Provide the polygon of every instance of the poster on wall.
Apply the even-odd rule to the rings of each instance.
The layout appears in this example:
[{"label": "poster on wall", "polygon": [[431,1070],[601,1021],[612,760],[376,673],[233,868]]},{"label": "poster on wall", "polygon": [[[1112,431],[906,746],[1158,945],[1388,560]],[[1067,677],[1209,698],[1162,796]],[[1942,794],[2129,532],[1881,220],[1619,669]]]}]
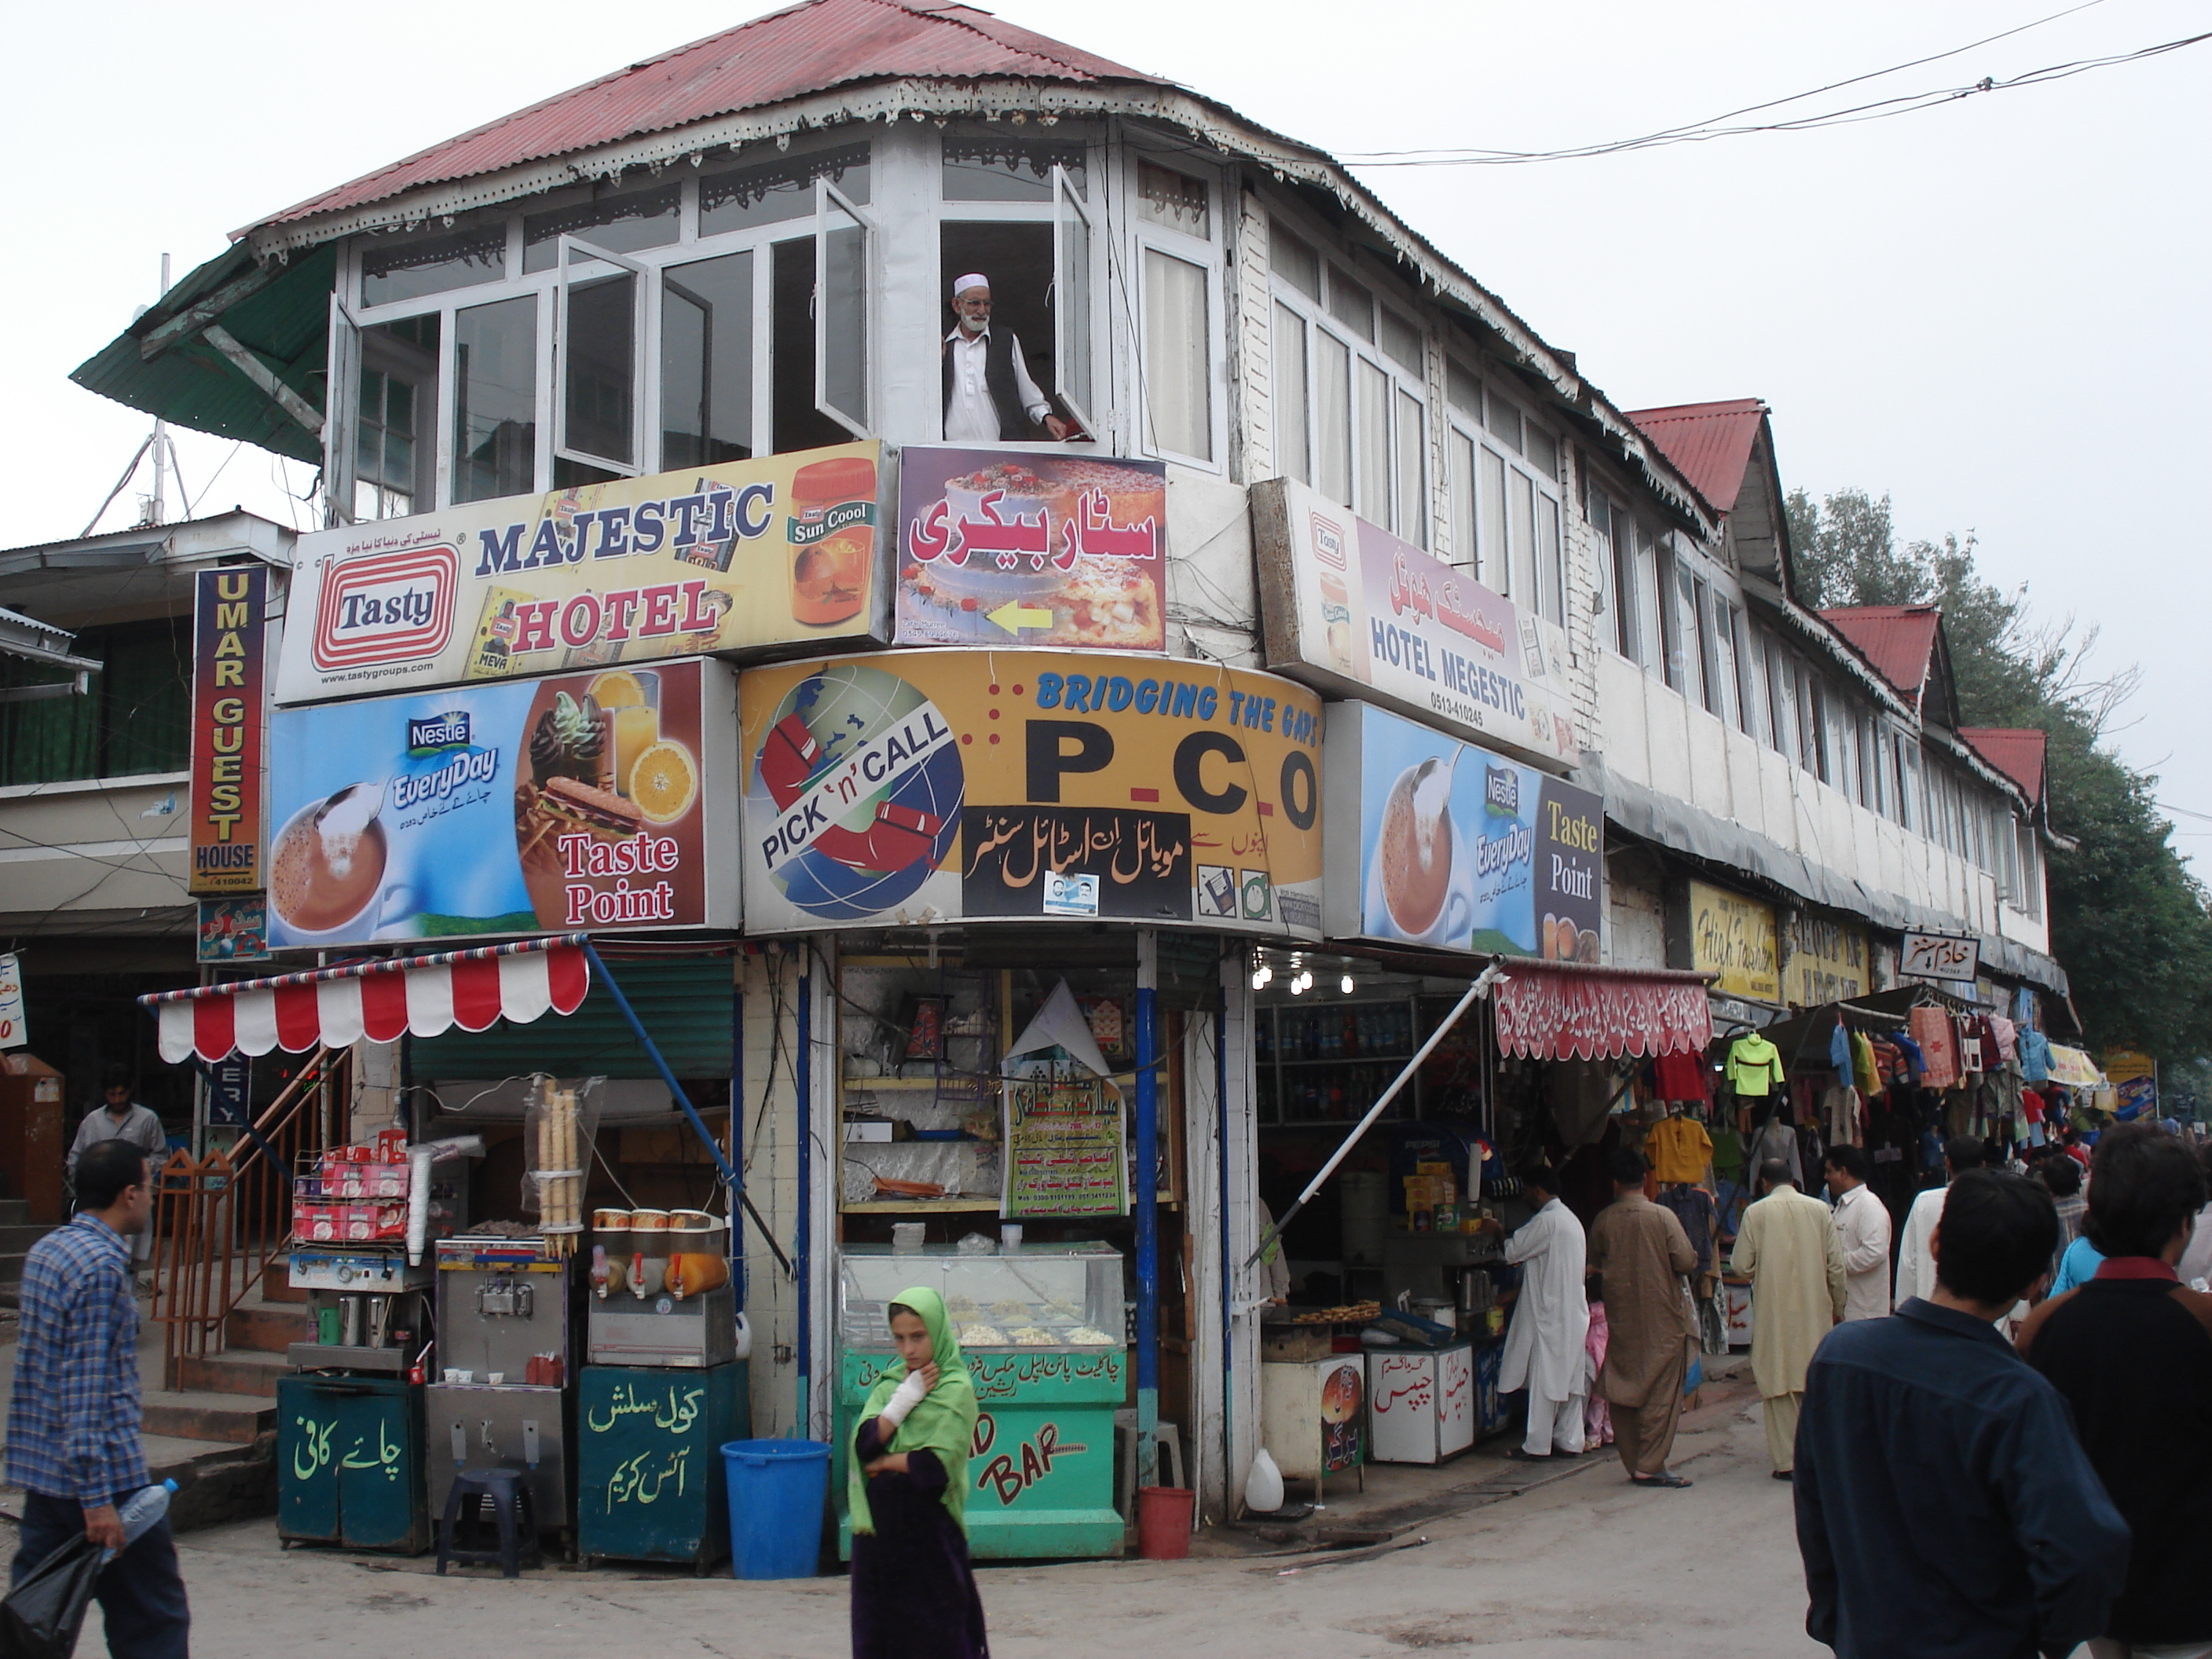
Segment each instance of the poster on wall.
[{"label": "poster on wall", "polygon": [[2102,1054],[2106,1076],[2117,1091],[2118,1115],[2129,1121],[2139,1116],[2158,1117],[2157,1064],[2152,1056],[2141,1051],[2122,1048],[2108,1048]]},{"label": "poster on wall", "polygon": [[436,513],[314,532],[300,538],[276,696],[280,704],[747,649],[886,639],[888,586],[877,544],[887,471],[882,444],[867,441],[453,507]]},{"label": "poster on wall", "polygon": [[265,937],[272,949],[561,931],[735,927],[739,911],[733,872],[708,856],[726,848],[735,827],[734,673],[724,665],[697,660],[464,687],[276,712],[271,730],[272,839]]},{"label": "poster on wall", "polygon": [[1378,701],[1520,757],[1551,763],[1578,758],[1565,630],[1478,583],[1467,570],[1451,567],[1294,481],[1274,480],[1253,487],[1251,507],[1268,667],[1322,686],[1334,694]]},{"label": "poster on wall", "polygon": [[1164,463],[1033,451],[906,447],[900,454],[896,639],[900,645],[1017,645],[1131,651],[1164,650],[1166,484]]},{"label": "poster on wall", "polygon": [[194,635],[190,763],[191,855],[187,890],[194,896],[252,893],[263,885],[266,692],[267,569],[256,563],[198,571],[195,578]]},{"label": "poster on wall", "polygon": [[1603,802],[1592,793],[1444,733],[1362,702],[1332,706],[1328,741],[1329,775],[1336,781],[1324,813],[1328,877],[1325,905],[1328,934],[1594,964],[1598,960],[1603,894]]},{"label": "poster on wall", "polygon": [[744,873],[749,933],[1009,919],[1172,922],[1313,939],[1321,933],[1321,702],[1310,690],[1275,677],[1190,660],[948,650],[834,659],[752,670],[743,675]]},{"label": "poster on wall", "polygon": [[208,963],[268,960],[266,895],[256,894],[198,900],[197,924],[197,961]]},{"label": "poster on wall", "polygon": [[1692,969],[1714,975],[1713,991],[1772,1004],[1782,1001],[1777,924],[1772,905],[1702,882],[1692,879],[1686,884]]}]

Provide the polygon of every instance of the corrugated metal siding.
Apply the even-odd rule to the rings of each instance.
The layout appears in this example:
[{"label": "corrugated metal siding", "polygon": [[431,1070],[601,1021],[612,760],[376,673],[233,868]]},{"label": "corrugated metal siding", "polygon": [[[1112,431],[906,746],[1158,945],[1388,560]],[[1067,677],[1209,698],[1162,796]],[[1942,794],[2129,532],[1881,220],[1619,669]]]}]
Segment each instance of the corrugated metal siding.
[{"label": "corrugated metal siding", "polygon": [[1917,700],[1926,681],[1940,624],[1940,611],[1934,606],[1858,606],[1822,611],[1820,615],[1859,651],[1885,679],[1909,699]]},{"label": "corrugated metal siding", "polygon": [[2040,803],[2045,765],[2047,733],[2035,728],[1960,728],[1959,734],[1994,768],[2019,786],[2032,805]]},{"label": "corrugated metal siding", "polygon": [[1767,412],[1765,404],[1755,398],[1628,411],[1627,418],[1653,441],[1708,503],[1724,514],[1732,510],[1739,495],[1761,421]]},{"label": "corrugated metal siding", "polygon": [[[323,459],[321,443],[210,345],[198,338],[171,348],[150,362],[141,359],[139,340],[162,322],[253,269],[253,260],[242,244],[206,263],[173,286],[155,307],[70,374],[76,384],[131,407],[197,430],[247,442],[317,465]],[[317,410],[324,409],[329,303],[336,273],[336,246],[327,246],[295,257],[269,284],[229,307],[220,319],[222,326],[269,363],[276,375]]]},{"label": "corrugated metal siding", "polygon": [[260,223],[280,224],[387,198],[421,185],[472,177],[639,135],[658,132],[866,80],[910,76],[1169,83],[960,5],[921,11],[886,0],[811,0],[805,3],[714,35],[544,100],[283,210]]},{"label": "corrugated metal siding", "polygon": [[[629,1079],[659,1077],[596,973],[586,1002],[570,1017],[550,1015],[524,1026],[501,1021],[480,1034],[457,1032],[411,1042],[410,1064],[416,1079],[497,1079],[542,1071],[562,1076],[600,1075]],[[615,961],[608,965],[634,1009],[679,1079],[730,1077],[734,1012],[732,959],[722,957],[650,961]]]}]

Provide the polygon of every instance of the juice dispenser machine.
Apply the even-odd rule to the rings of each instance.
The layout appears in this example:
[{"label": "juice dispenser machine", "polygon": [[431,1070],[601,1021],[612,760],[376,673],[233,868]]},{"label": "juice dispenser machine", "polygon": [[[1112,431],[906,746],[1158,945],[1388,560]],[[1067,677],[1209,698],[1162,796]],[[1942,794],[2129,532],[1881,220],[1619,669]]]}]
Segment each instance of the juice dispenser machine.
[{"label": "juice dispenser machine", "polygon": [[541,1531],[557,1531],[574,1547],[574,1509],[571,1495],[574,1364],[569,1334],[580,1280],[572,1257],[550,1251],[543,1237],[478,1235],[453,1237],[437,1244],[438,1376],[427,1389],[428,1494],[435,1513],[441,1514],[458,1469],[507,1467],[526,1474]]}]

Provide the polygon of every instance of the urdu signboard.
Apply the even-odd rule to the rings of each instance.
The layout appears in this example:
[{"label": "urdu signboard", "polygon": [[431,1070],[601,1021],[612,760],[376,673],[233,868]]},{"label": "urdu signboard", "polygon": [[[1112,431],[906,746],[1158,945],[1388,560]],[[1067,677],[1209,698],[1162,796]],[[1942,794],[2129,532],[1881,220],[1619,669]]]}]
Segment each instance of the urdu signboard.
[{"label": "urdu signboard", "polygon": [[1543,764],[1578,759],[1564,629],[1479,584],[1468,572],[1449,566],[1293,481],[1273,480],[1252,488],[1251,506],[1268,666],[1340,695],[1389,703],[1402,712]]},{"label": "urdu signboard", "polygon": [[749,933],[873,925],[921,926],[998,919],[1133,920],[1318,939],[1321,930],[1321,702],[1310,690],[1273,676],[1188,659],[956,648],[831,659],[751,670],[741,677],[744,872]]},{"label": "urdu signboard", "polygon": [[276,700],[289,703],[756,648],[879,641],[888,635],[886,571],[876,549],[887,471],[883,445],[870,441],[453,507],[432,514],[333,528],[300,538]]}]

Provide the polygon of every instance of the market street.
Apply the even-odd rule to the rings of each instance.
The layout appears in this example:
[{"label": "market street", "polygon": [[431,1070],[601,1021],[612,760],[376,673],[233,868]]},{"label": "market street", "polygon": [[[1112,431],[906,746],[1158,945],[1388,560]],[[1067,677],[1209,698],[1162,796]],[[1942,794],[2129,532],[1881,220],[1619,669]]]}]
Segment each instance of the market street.
[{"label": "market street", "polygon": [[[1735,1395],[1686,1419],[1676,1462],[1698,1484],[1686,1492],[1632,1492],[1609,1450],[1522,1496],[1431,1522],[1406,1535],[1431,1541],[1368,1559],[1218,1557],[1172,1565],[1142,1561],[989,1567],[980,1575],[994,1651],[1001,1659],[1074,1651],[1103,1659],[1194,1650],[1291,1659],[1392,1655],[1410,1649],[1450,1648],[1526,1656],[1779,1656],[1823,1651],[1802,1636],[1802,1598],[1786,1487],[1769,1480],[1754,1401]],[[606,1568],[586,1575],[548,1569],[510,1584],[483,1572],[434,1577],[429,1555],[403,1561],[311,1550],[283,1553],[265,1519],[189,1534],[179,1540],[200,1651],[231,1659],[444,1651],[588,1659],[649,1651],[665,1659],[822,1659],[848,1652],[846,1583],[840,1578],[745,1584]],[[1510,1467],[1481,1455],[1426,1478],[1443,1489]],[[100,1652],[95,1608],[79,1650]],[[0,1524],[0,1557],[14,1549],[14,1528]]]}]

